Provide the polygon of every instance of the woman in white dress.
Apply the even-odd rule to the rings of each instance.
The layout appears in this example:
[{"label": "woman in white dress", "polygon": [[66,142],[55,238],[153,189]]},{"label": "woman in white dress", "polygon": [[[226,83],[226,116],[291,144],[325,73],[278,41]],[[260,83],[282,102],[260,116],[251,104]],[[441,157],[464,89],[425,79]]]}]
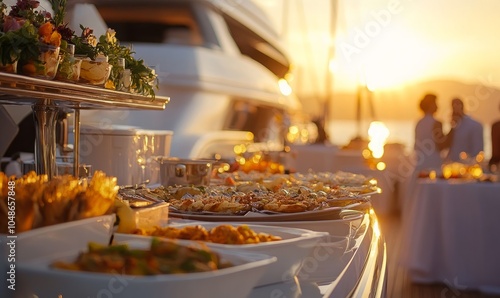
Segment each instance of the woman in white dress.
[{"label": "woman in white dress", "polygon": [[427,93],[420,102],[419,106],[424,115],[417,123],[415,129],[414,158],[415,173],[418,175],[427,173],[431,171],[436,171],[436,173],[440,173],[443,160],[442,155],[442,151],[449,148],[454,132],[452,129],[448,135],[443,134],[442,123],[434,117],[438,107],[436,102],[437,98],[435,94]]},{"label": "woman in white dress", "polygon": [[407,198],[411,198],[418,177],[428,177],[433,171],[437,175],[441,175],[441,168],[444,160],[442,152],[449,147],[454,133],[452,129],[446,136],[443,132],[442,123],[434,117],[438,107],[436,102],[437,98],[435,94],[427,93],[421,100],[419,106],[424,114],[422,118],[417,123],[415,129],[415,136],[414,151],[412,157],[413,172],[410,178],[403,182],[402,186],[405,194],[405,198],[402,202],[403,214],[408,209],[408,202]]}]

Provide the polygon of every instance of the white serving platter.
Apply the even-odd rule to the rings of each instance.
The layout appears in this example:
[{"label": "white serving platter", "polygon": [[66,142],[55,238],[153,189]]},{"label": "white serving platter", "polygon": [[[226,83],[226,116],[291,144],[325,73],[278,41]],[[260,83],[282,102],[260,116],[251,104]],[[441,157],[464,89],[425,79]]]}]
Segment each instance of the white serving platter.
[{"label": "white serving platter", "polygon": [[[249,228],[258,233],[265,233],[276,236],[280,236],[283,240],[269,242],[265,242],[254,244],[232,245],[206,242],[207,246],[216,249],[224,249],[239,252],[252,252],[261,253],[277,257],[277,262],[269,266],[264,274],[257,283],[257,286],[265,285],[287,281],[293,279],[299,272],[305,259],[310,255],[317,245],[323,238],[328,236],[328,233],[288,227],[277,227],[261,225],[246,224]],[[184,223],[174,225],[179,228],[196,224],[204,227],[208,230],[223,224],[230,225],[236,227],[242,225],[242,223],[218,222],[197,222],[193,223]],[[114,237],[114,241],[118,243],[123,242],[140,239],[150,239],[150,236],[144,236],[128,234],[115,233]],[[180,242],[191,242],[187,240],[179,240]]]},{"label": "white serving platter", "polygon": [[229,221],[232,222],[253,222],[258,224],[262,222],[302,221],[338,220],[343,218],[343,214],[347,211],[349,212],[354,210],[365,209],[371,204],[368,196],[360,196],[351,203],[350,205],[331,207],[320,210],[309,211],[289,213],[263,212],[246,212],[244,215],[222,214],[211,212],[198,212],[194,213],[186,212],[181,212],[172,207],[171,208],[169,213],[173,219],[174,218],[193,220],[217,222]]},{"label": "white serving platter", "polygon": [[[78,255],[79,251],[74,251],[63,254],[57,254],[37,259],[33,259],[18,266],[17,285],[13,298],[38,297],[64,297],[77,298],[100,297],[131,298],[143,297],[154,298],[217,297],[247,297],[260,278],[271,264],[276,261],[276,257],[255,253],[218,249],[214,249],[224,260],[232,262],[234,266],[210,272],[179,274],[169,274],[150,276],[136,276],[72,271],[50,268],[50,264],[55,261],[70,261]],[[135,248],[144,248],[149,246],[149,241],[133,241],[128,244]]]}]

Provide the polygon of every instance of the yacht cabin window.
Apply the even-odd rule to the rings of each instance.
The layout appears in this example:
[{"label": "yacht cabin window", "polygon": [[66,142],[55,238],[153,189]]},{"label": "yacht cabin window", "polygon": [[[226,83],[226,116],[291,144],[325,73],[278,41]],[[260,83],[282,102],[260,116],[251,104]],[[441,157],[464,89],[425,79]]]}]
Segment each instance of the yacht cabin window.
[{"label": "yacht cabin window", "polygon": [[202,46],[204,43],[204,39],[194,16],[193,12],[188,5],[171,5],[162,7],[161,5],[141,5],[127,3],[119,6],[97,6],[99,12],[109,28],[113,29],[118,33],[117,37],[120,41],[132,43],[164,43],[195,46]]},{"label": "yacht cabin window", "polygon": [[[198,3],[166,2],[143,3],[142,1],[126,1],[116,4],[96,3],[96,7],[108,26],[118,32],[117,38],[122,42],[135,43],[147,43],[170,44],[216,48],[220,46],[206,11],[209,7]],[[289,62],[287,57],[269,42],[222,11],[220,12],[231,36],[240,52],[263,65],[280,78],[284,77],[289,71]]]}]

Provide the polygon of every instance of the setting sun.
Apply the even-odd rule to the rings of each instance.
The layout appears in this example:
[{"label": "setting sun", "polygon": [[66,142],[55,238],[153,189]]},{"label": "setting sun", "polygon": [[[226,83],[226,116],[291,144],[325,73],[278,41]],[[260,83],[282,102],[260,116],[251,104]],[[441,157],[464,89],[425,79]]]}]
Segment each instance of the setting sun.
[{"label": "setting sun", "polygon": [[[360,76],[364,76],[369,87],[377,90],[395,88],[405,84],[439,78],[445,78],[472,81],[488,77],[493,85],[500,85],[500,68],[490,61],[495,61],[500,45],[497,39],[492,37],[492,30],[499,27],[497,13],[500,8],[500,2],[491,0],[484,1],[481,6],[466,2],[458,4],[450,1],[436,3],[429,1],[387,1],[383,0],[363,1],[326,1],[280,0],[258,0],[273,15],[279,32],[283,34],[300,79],[293,88],[300,96],[317,95],[327,91],[324,80],[328,67],[327,50],[333,38],[335,42],[334,68],[329,67],[333,74],[335,91],[355,90],[360,82]],[[330,3],[337,5],[336,26],[333,36],[330,27]]]},{"label": "setting sun", "polygon": [[366,84],[370,90],[386,89],[396,87],[419,80],[428,75],[437,58],[431,44],[421,38],[406,28],[393,28],[374,42],[373,46],[367,48],[362,57],[365,75]]}]

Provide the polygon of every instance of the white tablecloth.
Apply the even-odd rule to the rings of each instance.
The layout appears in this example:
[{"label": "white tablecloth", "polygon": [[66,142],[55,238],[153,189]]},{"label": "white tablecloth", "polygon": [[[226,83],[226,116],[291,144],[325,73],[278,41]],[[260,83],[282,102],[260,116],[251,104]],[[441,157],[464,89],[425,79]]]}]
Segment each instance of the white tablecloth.
[{"label": "white tablecloth", "polygon": [[500,293],[500,183],[429,180],[418,181],[413,194],[403,215],[403,235],[402,260],[409,270],[410,278],[415,282],[429,283],[433,282],[444,283],[451,289],[466,290],[477,290]]}]

